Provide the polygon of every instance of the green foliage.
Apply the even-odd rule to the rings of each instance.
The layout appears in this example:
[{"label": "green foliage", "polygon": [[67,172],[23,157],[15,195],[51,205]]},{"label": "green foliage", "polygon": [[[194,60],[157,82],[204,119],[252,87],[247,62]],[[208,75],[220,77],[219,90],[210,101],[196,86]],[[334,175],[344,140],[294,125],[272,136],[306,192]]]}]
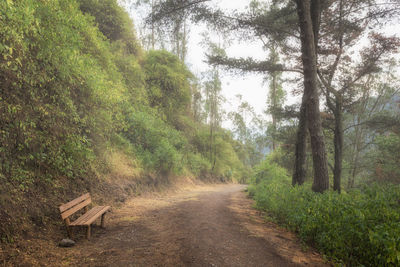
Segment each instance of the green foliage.
[{"label": "green foliage", "polygon": [[232,145],[232,138],[228,134],[223,132],[215,133],[214,147],[215,151],[214,152],[214,157],[215,163],[213,171],[216,175],[222,178],[222,180],[230,179],[232,176],[240,179],[242,175],[243,169],[245,168],[243,164],[239,159]]},{"label": "green foliage", "polygon": [[110,0],[84,0],[80,1],[80,8],[84,13],[88,13],[94,17],[97,24],[101,32],[109,39],[114,41],[120,39],[124,31],[124,22],[125,16],[123,8],[120,7],[116,1]]},{"label": "green foliage", "polygon": [[122,74],[124,83],[126,87],[126,92],[128,96],[128,106],[124,107],[124,111],[134,108],[132,105],[133,104],[137,107],[148,106],[147,93],[145,87],[145,75],[139,62],[139,59],[135,55],[126,53],[124,48],[125,44],[122,42],[117,41],[112,44],[112,49],[114,60],[119,72]]},{"label": "green foliage", "polygon": [[146,77],[146,83],[148,92],[148,96],[150,105],[158,110],[160,116],[164,116],[164,119],[170,122],[174,122],[179,114],[188,109],[190,104],[190,85],[189,80],[193,76],[187,69],[185,65],[174,55],[165,51],[150,51],[147,55],[144,62],[143,67]]},{"label": "green foliage", "polygon": [[375,185],[341,194],[334,192],[327,192],[322,194],[311,192],[310,186],[292,187],[289,178],[283,169],[268,159],[256,169],[255,175],[251,180],[249,191],[256,201],[257,208],[267,211],[268,215],[276,221],[285,225],[290,229],[297,232],[303,241],[313,245],[330,258],[350,266],[398,266],[400,262],[400,208],[399,204],[400,186],[389,186]]},{"label": "green foliage", "polygon": [[187,155],[187,163],[189,168],[193,174],[199,177],[203,177],[207,175],[207,174],[211,172],[211,163],[199,153],[191,153]]},{"label": "green foliage", "polygon": [[[112,127],[111,117],[113,113],[112,108],[121,98],[119,76],[111,62],[111,55],[108,51],[107,44],[102,42],[96,28],[92,26],[78,10],[76,3],[69,1],[61,1],[42,2],[25,0],[16,2],[1,2],[0,30],[1,47],[6,48],[0,61],[1,90],[0,115],[2,130],[0,138],[2,163],[2,170],[9,177],[20,177],[21,172],[33,179],[36,173],[46,170],[51,174],[65,175],[69,177],[80,174],[83,166],[88,164],[91,158],[89,129],[104,123]],[[113,83],[112,90],[107,89]],[[101,66],[107,67],[106,71]]]},{"label": "green foliage", "polygon": [[376,160],[376,168],[375,173],[378,180],[382,180],[389,181],[396,183],[400,183],[400,158],[399,154],[400,148],[400,136],[393,133],[386,136],[382,135],[377,137],[377,149],[374,156]]},{"label": "green foliage", "polygon": [[121,40],[124,44],[125,51],[131,54],[137,55],[141,54],[141,48],[138,42],[132,21],[129,17],[128,13],[121,7],[119,6],[117,1],[113,0],[78,0],[82,12],[89,14],[93,17],[98,26],[99,30],[111,41],[116,41]]},{"label": "green foliage", "polygon": [[[213,144],[212,155],[210,155],[210,132],[208,127],[200,127],[192,137],[191,142],[193,149],[202,155],[203,159],[207,159],[210,165],[209,169],[212,174],[213,175],[221,180],[235,180],[243,182],[248,176],[247,176],[250,171],[248,167],[244,166],[243,162],[239,158],[239,153],[236,147],[237,143],[228,132],[221,130],[213,134],[215,138]],[[207,163],[207,170],[209,165]]]},{"label": "green foliage", "polygon": [[188,141],[179,132],[155,116],[150,113],[142,112],[137,112],[128,116],[128,122],[129,128],[123,133],[126,137],[135,147],[139,157],[147,168],[166,173],[173,172],[178,173],[182,168],[182,156],[181,151]]}]

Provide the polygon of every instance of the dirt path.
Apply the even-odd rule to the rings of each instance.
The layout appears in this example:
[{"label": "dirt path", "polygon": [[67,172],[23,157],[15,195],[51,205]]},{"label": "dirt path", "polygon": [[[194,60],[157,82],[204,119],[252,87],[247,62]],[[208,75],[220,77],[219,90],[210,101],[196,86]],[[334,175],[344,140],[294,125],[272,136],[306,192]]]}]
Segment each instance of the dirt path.
[{"label": "dirt path", "polygon": [[218,185],[214,186],[198,186],[195,191],[185,191],[157,197],[148,197],[134,198],[122,208],[113,211],[107,223],[107,229],[93,228],[93,238],[87,242],[83,237],[77,236],[77,246],[68,249],[56,248],[58,255],[62,255],[58,264],[62,265],[83,266],[324,266],[323,260],[317,254],[310,251],[304,253],[300,244],[293,235],[269,223],[265,223],[255,210],[251,208],[252,201],[248,199],[243,191],[245,187],[241,185]]}]

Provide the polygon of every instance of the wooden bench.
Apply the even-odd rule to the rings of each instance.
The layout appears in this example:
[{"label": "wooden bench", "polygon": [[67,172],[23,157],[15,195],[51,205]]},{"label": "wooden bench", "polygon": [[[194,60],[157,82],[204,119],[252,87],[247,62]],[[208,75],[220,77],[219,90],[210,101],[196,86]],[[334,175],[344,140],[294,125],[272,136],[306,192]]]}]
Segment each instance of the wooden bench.
[{"label": "wooden bench", "polygon": [[[89,210],[88,211],[88,206],[91,202],[91,197],[89,193],[87,193],[65,204],[62,204],[59,208],[61,216],[64,221],[66,225],[68,235],[71,239],[72,233],[70,228],[74,226],[87,226],[87,234],[86,236],[89,241],[91,235],[91,225],[95,220],[101,216],[101,227],[105,228],[104,227],[104,217],[106,213],[110,208],[110,206],[96,206]],[[84,208],[85,213],[72,222],[69,217],[77,212],[82,209]]]}]

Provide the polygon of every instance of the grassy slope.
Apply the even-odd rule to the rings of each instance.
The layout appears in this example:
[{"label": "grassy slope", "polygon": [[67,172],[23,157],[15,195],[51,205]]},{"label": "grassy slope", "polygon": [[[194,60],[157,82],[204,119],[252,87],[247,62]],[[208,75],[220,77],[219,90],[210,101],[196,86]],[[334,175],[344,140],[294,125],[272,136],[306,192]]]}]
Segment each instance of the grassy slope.
[{"label": "grassy slope", "polygon": [[46,1],[25,0],[0,2],[0,102],[0,240],[3,245],[18,241],[49,228],[62,233],[62,225],[57,209],[58,205],[87,191],[92,193],[97,203],[119,203],[129,195],[168,184],[173,176],[199,176],[211,179],[240,179],[247,170],[239,160],[232,146],[232,138],[228,132],[220,131],[216,139],[219,146],[218,163],[213,170],[206,150],[208,130],[206,126],[192,119],[190,108],[190,89],[192,76],[176,57],[164,51],[143,52],[136,38],[132,24],[126,12],[116,4],[116,0],[94,1],[78,1],[62,0]]}]

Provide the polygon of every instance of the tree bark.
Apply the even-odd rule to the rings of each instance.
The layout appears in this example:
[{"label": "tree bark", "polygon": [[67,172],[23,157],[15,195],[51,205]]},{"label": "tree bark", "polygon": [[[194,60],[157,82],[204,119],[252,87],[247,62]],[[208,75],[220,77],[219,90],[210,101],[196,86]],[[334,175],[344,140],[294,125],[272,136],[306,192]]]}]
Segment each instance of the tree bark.
[{"label": "tree bark", "polygon": [[311,17],[312,27],[314,38],[313,37],[314,42],[316,59],[317,61],[318,53],[318,45],[319,35],[321,16],[321,0],[311,0],[310,13]]},{"label": "tree bark", "polygon": [[276,92],[277,90],[276,85],[277,87],[276,78],[276,73],[275,71],[272,75],[272,91],[272,104],[273,108],[272,117],[272,125],[273,129],[272,144],[272,150],[275,151],[276,149],[276,143],[275,139],[276,129],[276,113]]},{"label": "tree bark", "polygon": [[306,176],[306,149],[307,141],[306,143],[307,131],[307,121],[306,106],[306,102],[305,95],[303,95],[302,103],[301,105],[299,117],[299,123],[297,133],[297,137],[295,151],[295,163],[294,172],[292,178],[292,185],[295,186],[296,184],[301,185],[304,183]]},{"label": "tree bark", "polygon": [[[361,141],[363,137],[362,130],[361,126],[357,125],[355,129],[355,141],[353,153],[354,151],[354,153],[352,165],[351,176],[349,177],[348,184],[347,188],[349,189],[354,187],[356,175],[357,175],[359,166],[359,161],[361,150],[361,145],[362,147]],[[359,115],[357,117],[357,124],[360,124],[361,122]]]},{"label": "tree bark", "polygon": [[[151,49],[154,50],[155,48],[155,31],[154,27],[155,27],[153,18],[152,17],[151,24]],[[151,3],[151,16],[153,16],[154,8],[154,0],[152,0]]]},{"label": "tree bark", "polygon": [[336,97],[335,114],[335,119],[334,142],[334,148],[335,152],[334,159],[334,177],[333,181],[334,185],[333,186],[334,190],[338,192],[339,194],[341,191],[341,176],[342,170],[343,140],[342,109],[342,101],[339,95]]},{"label": "tree bark", "polygon": [[[324,138],[322,130],[319,106],[319,97],[317,83],[317,70],[316,51],[313,27],[311,16],[311,9],[310,0],[296,0],[301,36],[301,44],[304,80],[304,95],[307,106],[306,110],[308,127],[310,133],[314,172],[314,180],[312,188],[314,192],[323,192],[329,188],[329,180],[327,164]],[[315,9],[317,5],[313,5],[313,13],[316,13]]]}]

